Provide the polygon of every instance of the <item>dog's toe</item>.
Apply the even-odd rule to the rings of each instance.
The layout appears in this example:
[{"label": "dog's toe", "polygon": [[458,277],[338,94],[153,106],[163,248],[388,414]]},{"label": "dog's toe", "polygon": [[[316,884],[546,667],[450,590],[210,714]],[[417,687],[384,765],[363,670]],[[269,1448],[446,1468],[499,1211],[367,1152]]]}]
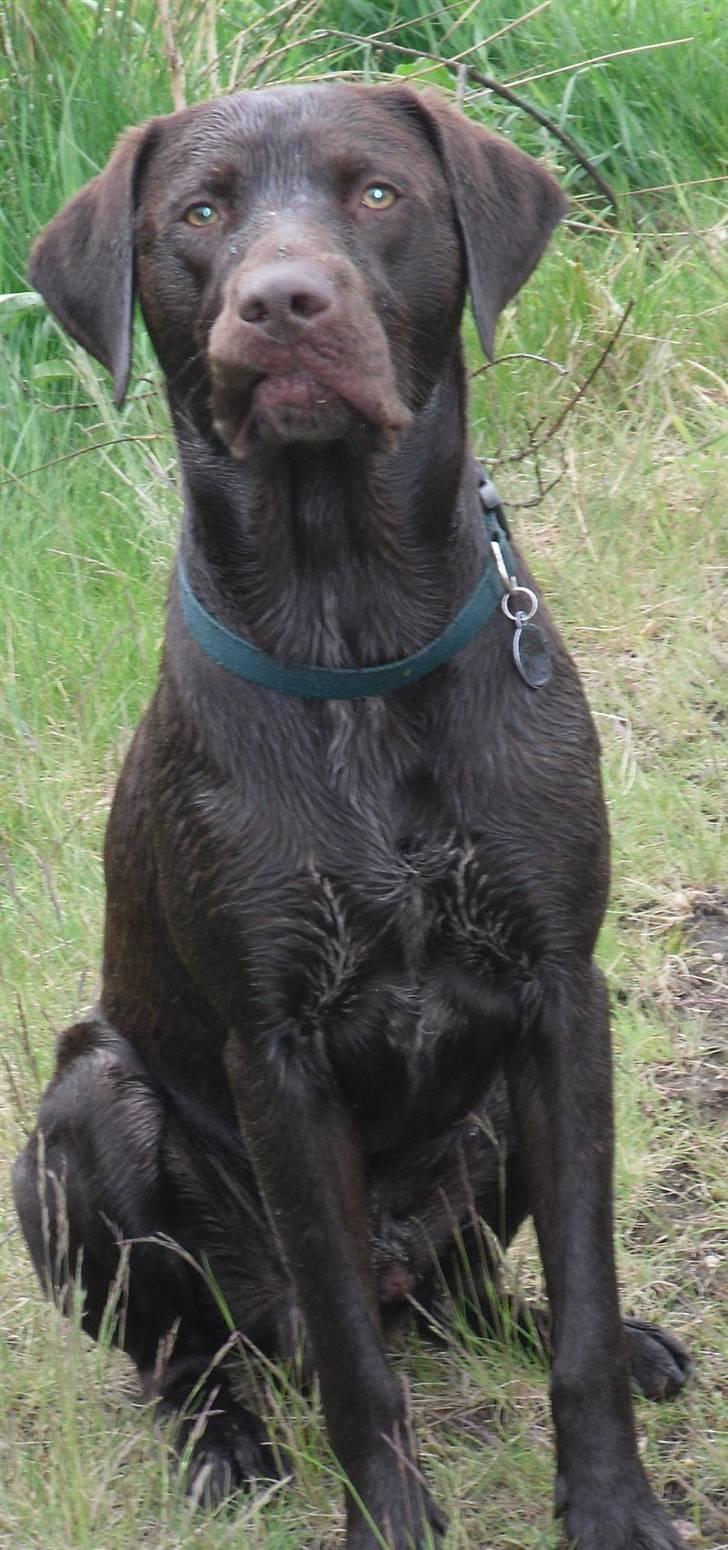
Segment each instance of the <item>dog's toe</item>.
[{"label": "dog's toe", "polygon": [[688,1352],[677,1338],[655,1325],[629,1317],[624,1323],[633,1387],[646,1398],[658,1401],[673,1397],[681,1391],[693,1367]]},{"label": "dog's toe", "polygon": [[234,1411],[228,1411],[209,1417],[200,1435],[195,1437],[195,1426],[190,1430],[185,1448],[181,1449],[186,1494],[194,1504],[213,1509],[256,1481],[278,1481],[280,1474],[275,1455],[264,1425],[257,1416],[240,1406]]},{"label": "dog's toe", "polygon": [[558,1517],[563,1516],[565,1532],[570,1546],[576,1546],[580,1550],[686,1550],[685,1543],[644,1480],[639,1478],[630,1485],[616,1481],[608,1489],[600,1488],[586,1492],[570,1491],[563,1476],[558,1476],[556,1484],[555,1510]]}]

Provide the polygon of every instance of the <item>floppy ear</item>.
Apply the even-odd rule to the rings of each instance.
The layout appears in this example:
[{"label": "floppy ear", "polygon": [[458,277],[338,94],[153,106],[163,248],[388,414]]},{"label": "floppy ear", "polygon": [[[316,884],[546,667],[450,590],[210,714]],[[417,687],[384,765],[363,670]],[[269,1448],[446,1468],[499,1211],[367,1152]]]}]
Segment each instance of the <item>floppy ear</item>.
[{"label": "floppy ear", "polygon": [[80,191],[41,232],[32,249],[29,265],[29,278],[68,333],[103,364],[113,375],[115,405],[122,406],[130,374],[134,283],[134,224],[136,191],[143,157],[150,145],[153,123],[127,132],[118,143],[105,170]]},{"label": "floppy ear", "polygon": [[469,286],[476,323],[485,354],[492,360],[497,317],[503,308],[527,280],[540,259],[553,230],[568,208],[567,200],[553,177],[538,163],[505,140],[476,125],[433,92],[413,93],[441,157],[457,214],[466,253]]}]

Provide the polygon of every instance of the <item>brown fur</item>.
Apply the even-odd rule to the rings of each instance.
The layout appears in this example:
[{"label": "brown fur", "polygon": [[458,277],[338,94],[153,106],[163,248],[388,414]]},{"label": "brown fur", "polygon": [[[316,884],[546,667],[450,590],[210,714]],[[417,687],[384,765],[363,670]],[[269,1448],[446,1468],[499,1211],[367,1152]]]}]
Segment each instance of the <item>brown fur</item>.
[{"label": "brown fur", "polygon": [[[393,1550],[421,1550],[443,1525],[418,1469],[382,1336],[414,1297],[423,1305],[466,1263],[481,1315],[497,1320],[494,1268],[480,1219],[506,1244],[529,1209],[536,1221],[553,1318],[538,1325],[552,1353],[559,1507],[581,1550],[673,1550],[681,1543],[649,1490],[636,1453],[628,1370],[656,1397],[682,1385],[687,1358],[667,1335],[620,1319],[612,1244],[612,1104],[607,998],[592,957],[607,890],[607,836],[596,738],[575,670],[541,602],[553,677],[534,694],[513,669],[511,627],[498,610],[468,648],[420,683],[374,702],[310,702],[259,689],[216,667],[187,635],[173,582],[159,685],[120,775],[106,840],[107,910],[101,1002],[88,1019],[64,1035],[36,1135],[15,1169],[19,1214],[40,1275],[55,1271],[59,1245],[53,1178],[66,1180],[70,1270],[79,1269],[86,1289],[85,1327],[97,1334],[123,1242],[131,1244],[128,1306],[120,1338],[166,1407],[178,1411],[194,1383],[210,1397],[209,1363],[226,1336],[215,1301],[168,1239],[209,1264],[239,1330],[270,1354],[290,1356],[301,1338],[318,1371],[331,1443],[349,1479],[347,1550],[375,1550],[374,1521]],[[338,85],[243,94],[158,120],[126,135],[105,170],[51,223],[34,248],[31,276],[67,329],[112,371],[119,402],[128,382],[134,283],[165,376],[184,480],[183,556],[195,592],[221,622],[285,662],[363,667],[411,653],[441,632],[470,593],[487,560],[474,466],[468,451],[459,325],[467,286],[485,351],[492,351],[496,318],[536,265],[565,202],[546,170],[425,93]],[[194,1450],[215,1494],[274,1467],[262,1422],[237,1404],[226,1373],[214,1368],[215,1410]],[[398,196],[371,210],[362,192],[386,183]],[[158,1356],[173,1327],[178,1341],[166,1366]],[[49,1186],[39,1200],[40,1136]],[[211,213],[192,226],[185,211],[203,204]]]}]

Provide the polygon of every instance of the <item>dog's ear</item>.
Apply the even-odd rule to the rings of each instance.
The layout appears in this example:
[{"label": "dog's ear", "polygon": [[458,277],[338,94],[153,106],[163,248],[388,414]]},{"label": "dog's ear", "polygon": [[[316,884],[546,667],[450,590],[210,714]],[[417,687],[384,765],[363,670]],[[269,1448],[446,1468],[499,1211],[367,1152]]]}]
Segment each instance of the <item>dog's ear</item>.
[{"label": "dog's ear", "polygon": [[514,146],[466,118],[433,91],[411,94],[426,119],[428,129],[440,156],[448,180],[464,244],[472,306],[485,355],[492,360],[497,316],[529,277],[541,257],[552,232],[569,205],[556,180],[540,164]]},{"label": "dog's ear", "polygon": [[113,375],[115,405],[121,407],[126,393],[130,370],[135,280],[134,235],[136,194],[142,163],[148,153],[156,124],[152,121],[145,126],[126,132],[115,149],[106,168],[75,196],[43,230],[33,246],[29,264],[29,278],[68,333],[103,364]]}]

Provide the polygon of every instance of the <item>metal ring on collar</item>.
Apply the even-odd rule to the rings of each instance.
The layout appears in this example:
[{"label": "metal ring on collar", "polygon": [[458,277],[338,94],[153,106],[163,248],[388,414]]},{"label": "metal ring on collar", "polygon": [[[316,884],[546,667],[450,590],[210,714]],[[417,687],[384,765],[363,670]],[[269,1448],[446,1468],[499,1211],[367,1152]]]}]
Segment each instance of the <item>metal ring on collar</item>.
[{"label": "metal ring on collar", "polygon": [[[511,622],[521,624],[528,622],[535,614],[538,608],[538,600],[535,594],[531,589],[524,586],[517,585],[504,595],[501,601],[502,611]],[[509,605],[519,594],[528,599],[528,612],[516,605],[515,612],[511,612]]]}]

